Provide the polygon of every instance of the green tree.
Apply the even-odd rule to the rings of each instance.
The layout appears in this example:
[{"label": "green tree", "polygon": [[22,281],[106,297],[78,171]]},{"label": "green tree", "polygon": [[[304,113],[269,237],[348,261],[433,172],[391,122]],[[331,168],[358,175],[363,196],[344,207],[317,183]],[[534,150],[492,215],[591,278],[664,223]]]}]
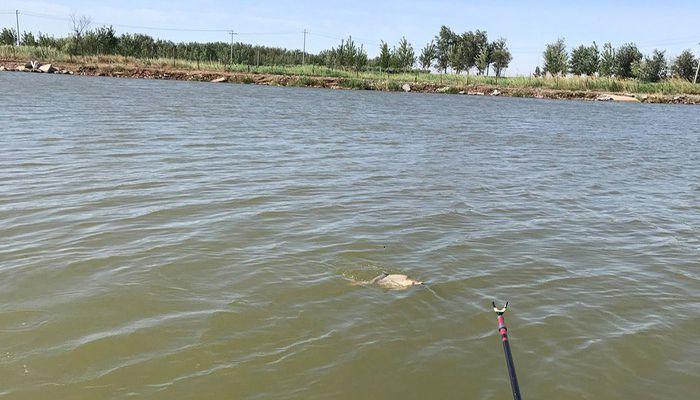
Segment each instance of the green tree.
[{"label": "green tree", "polygon": [[599,66],[598,71],[600,76],[610,76],[614,74],[615,68],[615,51],[610,43],[605,43],[602,52],[600,56]]},{"label": "green tree", "polygon": [[359,49],[357,51],[355,55],[355,68],[358,72],[364,68],[367,64],[368,59],[366,51],[363,49],[363,45],[361,45]]},{"label": "green tree", "polygon": [[72,60],[74,56],[78,55],[79,50],[78,39],[74,37],[71,37],[66,40],[63,50],[69,54],[71,60]]},{"label": "green tree", "polygon": [[[104,26],[95,30],[94,35],[98,46],[100,51],[105,54],[114,54],[118,47],[118,39],[112,26]],[[193,58],[197,57],[195,53],[193,53]]]},{"label": "green tree", "polygon": [[91,19],[86,16],[82,16],[78,17],[74,12],[70,17],[72,25],[72,29],[74,41],[75,49],[74,54],[70,55],[76,55],[83,52],[83,35],[87,32],[89,27],[91,23]]},{"label": "green tree", "polygon": [[507,47],[506,41],[503,37],[494,42],[492,46],[491,58],[495,73],[497,78],[501,76],[502,72],[509,66],[510,61],[512,61],[512,56],[510,52]]},{"label": "green tree", "polygon": [[336,59],[338,64],[343,67],[354,67],[358,51],[358,49],[355,44],[351,36],[349,36],[347,40],[341,40],[341,43],[338,49],[336,49]]},{"label": "green tree", "polygon": [[634,76],[632,69],[633,64],[642,60],[642,54],[638,49],[634,43],[628,43],[618,48],[615,53],[613,72],[615,76],[626,78],[630,78]]},{"label": "green tree", "polygon": [[553,75],[557,75],[565,73],[567,69],[568,56],[564,39],[562,37],[556,41],[547,45],[544,54],[543,52],[544,62],[544,72]]},{"label": "green tree", "polygon": [[[150,58],[154,56],[156,44],[153,38],[147,35],[141,34],[122,34],[118,39],[119,43],[117,47],[117,52],[122,55],[143,58]],[[202,45],[204,51],[202,57],[209,60],[217,59],[216,52],[211,43],[206,43]]]},{"label": "green tree", "polygon": [[432,64],[436,57],[437,49],[435,44],[432,39],[422,50],[420,57],[419,55],[419,60],[422,70],[428,70],[431,68]]},{"label": "green tree", "polygon": [[390,67],[391,59],[391,51],[390,51],[388,43],[381,41],[380,46],[379,65],[381,69],[386,70]]},{"label": "green tree", "polygon": [[398,57],[398,53],[396,48],[394,45],[391,49],[390,54],[390,68],[396,70],[400,69],[400,61]]},{"label": "green tree", "polygon": [[0,44],[7,45],[15,45],[17,42],[17,38],[16,33],[14,30],[7,28],[3,28],[1,32],[0,33]]},{"label": "green tree", "polygon": [[452,70],[459,74],[465,69],[464,60],[463,54],[465,45],[460,36],[455,36],[455,39],[450,50],[449,57],[449,65]]},{"label": "green tree", "polygon": [[491,62],[491,50],[489,45],[483,45],[480,49],[477,56],[475,61],[475,65],[477,69],[477,75],[483,75],[487,71]]},{"label": "green tree", "polygon": [[41,47],[61,49],[65,41],[61,39],[57,39],[52,36],[47,35],[40,32],[38,33],[37,46]]},{"label": "green tree", "polygon": [[32,32],[28,32],[24,31],[22,35],[21,43],[24,45],[29,46],[37,46],[38,44]]},{"label": "green tree", "polygon": [[349,43],[346,45],[345,39],[341,39],[341,43],[337,49],[335,49],[336,57],[336,61],[339,66],[345,67],[351,64],[350,60],[355,56],[348,54],[352,51],[349,49],[354,48],[354,43],[351,37],[349,37],[348,40]]},{"label": "green tree", "polygon": [[542,75],[541,70],[539,66],[536,66],[536,67],[533,74],[534,77],[540,77]]},{"label": "green tree", "polygon": [[477,30],[475,34],[473,31],[466,32],[456,38],[457,43],[459,43],[457,54],[457,65],[459,66],[459,70],[463,70],[469,73],[469,70],[476,65],[476,60],[483,40],[486,39],[485,32],[479,31]]},{"label": "green tree", "polygon": [[577,75],[585,75],[592,76],[598,71],[599,61],[600,58],[598,48],[595,41],[592,46],[586,46],[582,45],[572,50],[569,62],[569,69],[572,74]]},{"label": "green tree", "polygon": [[691,50],[684,50],[679,56],[675,58],[671,69],[674,76],[687,80],[692,82],[694,78],[697,67],[698,61],[695,57]]},{"label": "green tree", "polygon": [[477,59],[482,48],[488,48],[489,45],[487,36],[485,31],[478,30],[474,32],[470,31],[454,36],[452,47],[450,54],[450,67],[459,74],[463,71],[469,72],[471,68],[477,66]]},{"label": "green tree", "polygon": [[437,50],[436,59],[436,65],[438,69],[443,70],[444,73],[446,73],[449,66],[450,57],[450,53],[455,40],[455,34],[446,26],[442,26],[438,35],[435,39],[436,43]]},{"label": "green tree", "polygon": [[403,70],[407,70],[412,68],[416,61],[415,53],[412,46],[405,37],[401,37],[403,38],[399,41],[399,46],[396,51],[397,67]]},{"label": "green tree", "polygon": [[666,78],[668,69],[664,51],[654,50],[652,57],[645,57],[641,60],[635,61],[632,68],[635,77],[643,81],[650,82],[657,82],[665,78]]},{"label": "green tree", "polygon": [[[489,55],[489,62],[490,58],[491,48],[492,44],[489,43],[486,31],[476,30],[473,35],[472,44],[471,44],[474,60],[473,58],[472,66],[476,66],[476,59],[479,55],[482,48],[487,48]],[[491,63],[487,64],[486,73],[488,75],[490,64]]]}]

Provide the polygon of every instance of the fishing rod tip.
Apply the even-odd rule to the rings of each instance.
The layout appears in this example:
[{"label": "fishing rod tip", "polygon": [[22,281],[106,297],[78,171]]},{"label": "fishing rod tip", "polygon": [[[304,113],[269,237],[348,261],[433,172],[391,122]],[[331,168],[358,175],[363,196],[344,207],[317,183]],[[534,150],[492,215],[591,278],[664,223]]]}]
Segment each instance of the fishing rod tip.
[{"label": "fishing rod tip", "polygon": [[509,304],[508,300],[502,308],[500,308],[497,306],[495,301],[492,301],[493,310],[498,314],[503,314],[506,310]]}]

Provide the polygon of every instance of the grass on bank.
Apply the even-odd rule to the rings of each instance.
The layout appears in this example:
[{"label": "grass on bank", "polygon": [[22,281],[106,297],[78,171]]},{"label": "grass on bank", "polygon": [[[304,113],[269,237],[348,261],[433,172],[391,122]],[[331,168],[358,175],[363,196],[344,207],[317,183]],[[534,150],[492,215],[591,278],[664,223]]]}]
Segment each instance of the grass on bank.
[{"label": "grass on bank", "polygon": [[[263,65],[259,66],[240,64],[228,65],[217,62],[162,58],[144,59],[114,55],[94,56],[78,56],[72,57],[67,53],[54,49],[29,46],[12,46],[2,45],[0,49],[0,59],[27,60],[37,59],[46,62],[74,63],[84,65],[110,64],[117,70],[132,67],[145,67],[149,68],[232,72],[279,75],[292,75],[302,77],[329,77],[340,78],[346,87],[362,89],[385,85],[388,90],[399,90],[403,83],[431,84],[452,89],[472,85],[482,85],[528,89],[537,88],[576,91],[620,92],[654,94],[700,94],[700,85],[680,79],[668,79],[661,82],[644,82],[634,79],[625,79],[606,77],[571,76],[567,77],[532,77],[528,76],[502,77],[430,73],[409,73],[389,74],[372,71],[363,71],[359,72],[314,65]],[[299,85],[304,85],[304,78],[298,78]]]}]

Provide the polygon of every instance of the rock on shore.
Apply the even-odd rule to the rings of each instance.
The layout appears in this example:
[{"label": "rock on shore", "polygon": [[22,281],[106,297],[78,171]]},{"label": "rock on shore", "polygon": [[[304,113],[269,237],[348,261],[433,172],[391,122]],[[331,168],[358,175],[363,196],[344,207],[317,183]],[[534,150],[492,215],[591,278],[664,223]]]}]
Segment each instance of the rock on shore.
[{"label": "rock on shore", "polygon": [[37,69],[42,72],[45,73],[53,73],[57,70],[51,65],[53,64],[46,64],[39,66]]},{"label": "rock on shore", "polygon": [[638,103],[641,101],[635,97],[631,96],[624,95],[608,94],[602,94],[596,97],[596,101],[604,101],[627,102],[634,102]]},{"label": "rock on shore", "polygon": [[68,71],[61,71],[55,68],[51,63],[43,64],[37,61],[33,60],[34,61],[29,61],[23,64],[16,64],[13,66],[6,67],[5,65],[0,66],[0,71],[8,71],[29,72],[52,73],[68,73]]}]

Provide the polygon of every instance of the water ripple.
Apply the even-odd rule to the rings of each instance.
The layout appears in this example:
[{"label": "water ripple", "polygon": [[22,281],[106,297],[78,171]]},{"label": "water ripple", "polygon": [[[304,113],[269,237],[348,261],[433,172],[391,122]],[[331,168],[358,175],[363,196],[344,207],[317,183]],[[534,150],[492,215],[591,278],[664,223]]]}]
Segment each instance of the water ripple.
[{"label": "water ripple", "polygon": [[[6,100],[0,110],[0,313],[0,398],[236,398],[245,399],[468,398],[491,399],[510,396],[490,300],[511,300],[511,336],[522,389],[529,399],[692,398],[700,372],[700,347],[694,335],[700,315],[700,202],[700,115],[693,108],[478,97],[419,95],[2,73],[0,77]],[[409,274],[429,284],[409,291],[389,291],[351,283],[385,272]]]}]

